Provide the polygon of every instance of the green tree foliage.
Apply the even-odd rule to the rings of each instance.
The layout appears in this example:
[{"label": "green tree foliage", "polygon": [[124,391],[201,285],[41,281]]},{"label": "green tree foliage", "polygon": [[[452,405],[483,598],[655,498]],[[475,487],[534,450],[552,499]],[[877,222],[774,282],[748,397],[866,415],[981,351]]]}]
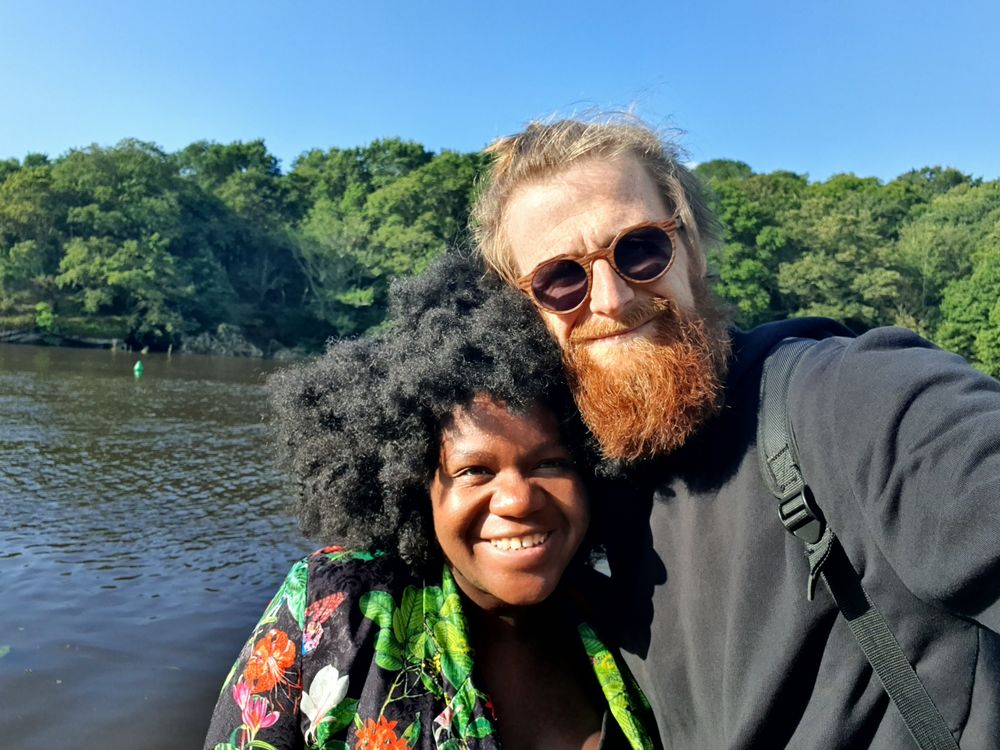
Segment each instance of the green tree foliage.
[{"label": "green tree foliage", "polygon": [[717,159],[697,164],[694,169],[695,174],[706,184],[716,184],[731,180],[745,180],[754,174],[752,169],[746,162],[724,159]]},{"label": "green tree foliage", "polygon": [[[428,160],[387,158],[381,147],[388,144],[390,156],[411,152],[400,149],[397,142],[380,142],[372,170],[364,160],[356,175],[386,174],[387,165],[393,165],[395,180],[371,179],[362,183],[342,180],[344,195],[330,194],[329,188],[324,189],[302,223],[298,250],[310,287],[309,305],[316,315],[331,324],[341,336],[358,332],[378,323],[384,315],[388,283],[395,277],[420,272],[431,259],[462,239],[475,176],[481,160],[478,156],[444,152]],[[412,167],[406,173],[398,174],[406,166]],[[359,186],[369,192],[358,192]]]},{"label": "green tree foliage", "polygon": [[972,272],[974,255],[1000,219],[1000,182],[977,185],[962,181],[947,192],[935,196],[912,220],[901,228],[895,250],[897,261],[906,283],[900,288],[898,301],[904,322],[925,333],[933,332],[941,322],[940,307],[944,290],[951,283],[968,277]]},{"label": "green tree foliage", "polygon": [[290,200],[297,218],[301,218],[313,204],[324,201],[326,211],[333,212],[339,217],[355,214],[362,210],[368,195],[431,161],[434,155],[418,144],[394,138],[373,141],[369,146],[347,149],[313,150],[302,155],[296,162],[287,180],[291,194]]},{"label": "green tree foliage", "polygon": [[892,230],[872,210],[872,199],[880,187],[875,179],[860,179],[850,175],[837,175],[825,183],[810,186],[800,206],[786,217],[786,227],[791,243],[798,249],[797,257],[783,264],[778,272],[778,286],[789,309],[800,315],[822,315],[839,319],[858,329],[866,329],[892,319],[892,304],[900,274],[887,260],[887,249],[891,241],[886,235]]},{"label": "green tree foliage", "polygon": [[262,140],[245,143],[238,142],[226,145],[204,142],[192,144],[177,155],[176,160],[180,173],[200,188],[203,216],[215,224],[213,235],[214,259],[222,268],[239,306],[238,321],[265,336],[282,335],[285,322],[293,318],[284,312],[290,301],[294,305],[301,298],[305,285],[290,235],[289,223],[292,213],[289,187],[280,170],[278,160],[268,152]]},{"label": "green tree foliage", "polygon": [[941,311],[942,322],[937,332],[937,341],[943,346],[964,356],[992,376],[1000,378],[1000,216],[998,216],[990,232],[979,244],[974,254],[972,271],[970,275],[952,280],[944,290]]},{"label": "green tree foliage", "polygon": [[2,185],[10,175],[19,170],[21,167],[20,163],[15,159],[7,159],[5,160],[0,160],[0,185]]},{"label": "green tree foliage", "polygon": [[935,167],[913,170],[884,185],[879,180],[842,173],[820,183],[808,183],[804,177],[783,172],[761,175],[750,172],[744,163],[723,161],[700,164],[695,171],[704,180],[724,232],[722,243],[710,253],[710,262],[720,277],[715,290],[734,305],[738,322],[748,325],[794,315],[824,315],[843,320],[858,330],[886,324],[904,325],[933,337],[942,323],[942,293],[953,281],[969,278],[974,251],[995,225],[998,183],[981,183],[954,169]]},{"label": "green tree foliage", "polygon": [[0,292],[8,305],[20,300],[49,300],[50,282],[58,266],[61,254],[61,243],[66,232],[64,199],[54,187],[51,168],[46,165],[22,168],[10,173],[0,186]]},{"label": "green tree foliage", "polygon": [[166,346],[199,322],[214,318],[224,305],[228,283],[213,260],[215,247],[192,239],[191,228],[201,208],[186,182],[178,175],[171,159],[154,145],[130,140],[111,148],[92,147],[71,152],[52,166],[53,187],[65,206],[62,253],[54,283],[65,293],[59,302],[73,312],[128,317],[130,337],[136,344]]},{"label": "green tree foliage", "polygon": [[778,271],[782,263],[790,258],[794,249],[789,243],[785,216],[799,207],[807,186],[806,178],[787,172],[777,172],[767,175],[754,175],[743,162],[714,161],[701,164],[696,169],[696,175],[707,181],[712,207],[723,229],[722,245],[710,253],[710,261],[720,277],[715,290],[734,305],[738,322],[748,327],[787,315],[778,285]]},{"label": "green tree foliage", "polygon": [[[132,344],[164,347],[205,332],[238,331],[263,349],[301,344],[319,347],[328,336],[354,335],[381,323],[391,279],[418,272],[447,247],[462,243],[474,183],[484,164],[481,154],[433,153],[417,143],[387,137],[356,148],[313,149],[301,155],[286,174],[261,140],[223,144],[201,140],[171,155],[148,143],[129,139],[114,146],[76,149],[54,159],[40,153],[0,162],[0,326],[23,327],[54,336],[78,329],[89,335],[125,336]],[[889,323],[907,325],[968,357],[991,374],[1000,371],[1000,182],[982,182],[951,168],[929,167],[910,171],[889,182],[845,174],[820,182],[783,170],[761,175],[739,160],[714,160],[696,166],[720,225],[721,242],[708,250],[718,292],[731,303],[739,324],[747,326],[796,315],[830,315],[860,330]]]},{"label": "green tree foliage", "polygon": [[45,302],[40,302],[35,305],[36,316],[35,317],[35,327],[41,331],[48,333],[55,330],[56,322],[56,317],[52,309],[51,305]]},{"label": "green tree foliage", "polygon": [[359,148],[306,152],[286,176],[262,140],[224,144],[201,141],[171,155],[150,144],[130,139],[110,148],[78,148],[54,160],[38,154],[0,164],[0,312],[30,316],[40,302],[64,319],[126,320],[131,343],[163,347],[186,336],[232,324],[262,344],[292,344],[359,332],[382,321],[388,284],[396,276],[413,273],[461,237],[480,156],[449,153],[433,154],[417,143],[385,138]]}]

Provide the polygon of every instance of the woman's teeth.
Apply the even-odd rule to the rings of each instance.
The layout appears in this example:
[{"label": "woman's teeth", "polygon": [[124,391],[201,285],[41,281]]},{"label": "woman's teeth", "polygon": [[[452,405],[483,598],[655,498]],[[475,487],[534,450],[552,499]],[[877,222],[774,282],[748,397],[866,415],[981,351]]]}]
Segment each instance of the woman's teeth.
[{"label": "woman's teeth", "polygon": [[492,539],[489,542],[496,548],[505,551],[518,550],[533,547],[544,543],[550,535],[550,532],[545,532],[516,537]]}]

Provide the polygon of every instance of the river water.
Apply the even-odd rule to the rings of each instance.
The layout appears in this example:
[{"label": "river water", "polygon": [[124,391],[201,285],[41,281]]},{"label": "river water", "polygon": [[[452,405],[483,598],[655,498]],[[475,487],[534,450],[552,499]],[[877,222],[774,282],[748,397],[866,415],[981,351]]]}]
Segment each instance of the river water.
[{"label": "river water", "polygon": [[0,344],[0,748],[23,750],[62,748],[181,750],[200,748],[218,690],[245,638],[292,562],[313,546],[299,535],[287,507],[291,495],[274,466],[261,416],[265,410],[262,379],[276,365],[263,361],[189,356],[144,355],[144,377],[133,378],[134,354]]}]

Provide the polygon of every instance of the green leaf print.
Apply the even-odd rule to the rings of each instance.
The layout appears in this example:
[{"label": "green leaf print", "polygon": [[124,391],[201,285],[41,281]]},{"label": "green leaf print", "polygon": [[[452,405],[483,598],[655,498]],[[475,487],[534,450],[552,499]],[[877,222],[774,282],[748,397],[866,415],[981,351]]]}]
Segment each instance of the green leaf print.
[{"label": "green leaf print", "polygon": [[432,675],[421,669],[419,676],[421,682],[426,690],[431,694],[437,697],[443,697],[443,692],[439,683]]},{"label": "green leaf print", "polygon": [[585,649],[592,662],[593,669],[613,715],[634,750],[646,750],[653,747],[652,741],[638,717],[637,707],[633,705],[632,697],[627,690],[623,677],[611,653],[604,645],[589,625],[582,623],[577,628]]},{"label": "green leaf print", "polygon": [[[232,666],[223,684],[220,694],[226,691],[230,686],[233,679],[239,671],[240,662],[236,661]],[[254,638],[252,634],[251,639]]]},{"label": "green leaf print", "polygon": [[380,629],[375,641],[376,659],[376,664],[386,670],[399,671],[403,668],[403,661],[404,653],[402,645],[395,635],[394,623],[396,608],[392,596],[385,592],[372,591],[362,595],[359,604],[360,608],[365,617],[372,620],[378,624]]},{"label": "green leaf print", "polygon": [[416,588],[412,586],[407,586],[402,595],[399,608],[393,613],[393,630],[398,640],[402,643],[406,641],[414,631],[419,632],[421,628],[422,602]]},{"label": "green leaf print", "polygon": [[413,722],[406,728],[401,737],[406,743],[411,748],[415,747],[420,737],[421,726],[419,713]]},{"label": "green leaf print", "polygon": [[286,604],[289,612],[295,620],[301,630],[305,628],[305,615],[307,592],[308,563],[304,560],[294,565],[286,579],[283,592]]},{"label": "green leaf print", "polygon": [[375,660],[377,665],[389,671],[401,671],[403,667],[403,650],[390,628],[381,628],[375,642],[376,655]]},{"label": "green leaf print", "polygon": [[428,586],[423,589],[423,607],[425,616],[427,619],[427,625],[431,626],[440,619],[453,616],[454,608],[443,593],[441,588],[436,586]]},{"label": "green leaf print", "polygon": [[412,664],[420,664],[426,657],[426,634],[424,630],[424,589],[417,589],[412,586],[407,586],[402,596],[400,605],[393,615],[393,632],[397,640],[402,645],[404,658]]},{"label": "green leaf print", "polygon": [[384,553],[380,551],[370,552],[362,550],[349,550],[339,549],[335,551],[328,551],[324,553],[330,561],[349,560],[371,561],[379,557],[383,556]]},{"label": "green leaf print", "polygon": [[457,687],[463,685],[471,673],[473,665],[469,643],[462,630],[451,621],[443,619],[434,624],[433,631],[433,636],[440,654],[442,671],[445,677],[452,685]]},{"label": "green leaf print", "polygon": [[438,610],[442,619],[454,620],[457,617],[461,619],[462,615],[460,597],[456,594],[445,596]]},{"label": "green leaf print", "polygon": [[328,713],[326,719],[317,725],[315,734],[316,738],[315,745],[309,746],[328,750],[332,748],[347,747],[346,743],[336,740],[332,740],[331,737],[351,725],[355,718],[358,700],[347,698]]},{"label": "green leaf print", "polygon": [[469,736],[474,727],[473,720],[473,712],[478,696],[470,681],[465,681],[457,691],[452,702],[453,714],[452,725],[459,737],[464,738]]},{"label": "green leaf print", "polygon": [[315,727],[315,742],[309,742],[307,733],[306,748],[326,748],[330,741],[330,736],[335,732],[328,723],[321,723]]},{"label": "green leaf print", "polygon": [[323,727],[330,726],[330,733],[336,733],[348,727],[352,722],[356,713],[359,700],[347,698],[340,703],[333,709],[327,713],[327,719],[319,726]]},{"label": "green leaf print", "polygon": [[604,645],[589,626],[581,625],[578,629],[578,631],[588,657],[594,657],[607,650]]},{"label": "green leaf print", "polygon": [[0,645],[0,658],[4,657],[10,652],[11,648],[9,645]]},{"label": "green leaf print", "polygon": [[365,617],[374,621],[383,629],[391,629],[393,622],[393,614],[395,610],[395,602],[388,593],[379,591],[371,591],[363,594],[359,601],[360,608]]},{"label": "green leaf print", "polygon": [[266,609],[258,625],[258,629],[276,619],[278,611],[283,603],[287,603],[289,612],[302,630],[305,626],[305,614],[306,589],[308,570],[308,560],[300,560],[292,567],[281,586]]},{"label": "green leaf print", "polygon": [[473,738],[484,738],[494,735],[494,728],[492,722],[485,717],[477,717],[468,730],[466,736]]},{"label": "green leaf print", "polygon": [[440,591],[441,598],[437,608],[442,618],[449,619],[457,618],[462,619],[461,601],[456,584],[450,570],[446,565],[443,571],[442,584]]}]

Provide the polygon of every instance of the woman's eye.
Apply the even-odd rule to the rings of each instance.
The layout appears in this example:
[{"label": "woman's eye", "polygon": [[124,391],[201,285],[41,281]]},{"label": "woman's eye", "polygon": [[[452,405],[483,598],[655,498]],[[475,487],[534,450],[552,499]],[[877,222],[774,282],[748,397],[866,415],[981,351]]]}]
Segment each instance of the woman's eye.
[{"label": "woman's eye", "polygon": [[454,477],[471,476],[484,476],[492,473],[486,467],[480,466],[469,466],[467,467],[463,467],[454,473]]},{"label": "woman's eye", "polygon": [[540,462],[537,467],[540,470],[554,472],[575,472],[576,468],[574,463],[571,459],[559,457],[546,459]]}]

